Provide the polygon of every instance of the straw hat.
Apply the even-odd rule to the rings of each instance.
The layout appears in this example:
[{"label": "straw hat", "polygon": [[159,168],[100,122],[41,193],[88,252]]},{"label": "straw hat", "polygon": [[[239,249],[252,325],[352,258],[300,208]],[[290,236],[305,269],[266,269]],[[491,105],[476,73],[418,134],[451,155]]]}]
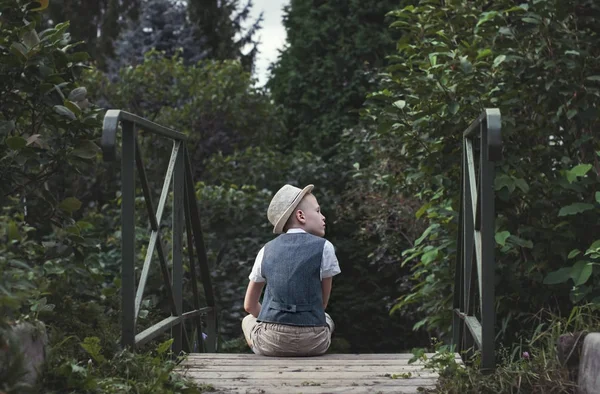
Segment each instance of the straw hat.
[{"label": "straw hat", "polygon": [[313,189],[314,185],[310,184],[303,189],[287,184],[280,188],[272,199],[268,208],[267,216],[270,223],[274,226],[273,233],[277,234],[281,234],[286,223],[292,213],[306,194],[310,193]]}]

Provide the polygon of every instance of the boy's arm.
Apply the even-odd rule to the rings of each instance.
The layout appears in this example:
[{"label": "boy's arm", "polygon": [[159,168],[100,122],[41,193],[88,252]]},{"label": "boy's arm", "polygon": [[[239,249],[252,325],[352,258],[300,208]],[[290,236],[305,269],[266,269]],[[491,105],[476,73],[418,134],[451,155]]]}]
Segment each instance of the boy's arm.
[{"label": "boy's arm", "polygon": [[324,309],[326,309],[329,299],[332,287],[332,277],[327,277],[329,278],[323,278],[321,284],[322,282],[322,291],[323,305]]},{"label": "boy's arm", "polygon": [[260,297],[265,284],[265,282],[255,282],[250,280],[245,297],[244,303],[244,307],[245,311],[257,318],[261,310],[261,305],[259,302]]}]

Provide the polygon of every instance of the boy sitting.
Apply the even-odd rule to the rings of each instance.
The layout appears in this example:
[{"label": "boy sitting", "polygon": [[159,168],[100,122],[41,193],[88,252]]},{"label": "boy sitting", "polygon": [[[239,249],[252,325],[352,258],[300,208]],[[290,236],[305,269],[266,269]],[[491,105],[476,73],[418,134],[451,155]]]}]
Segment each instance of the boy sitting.
[{"label": "boy sitting", "polygon": [[[314,186],[309,185],[302,189],[286,184],[275,195],[271,201],[267,214],[268,220],[274,227],[273,232],[281,235],[269,242],[259,251],[249,278],[250,280],[245,297],[244,308],[250,314],[243,319],[242,327],[246,340],[254,353],[267,356],[312,356],[324,354],[331,344],[331,335],[334,329],[334,324],[330,316],[325,312],[332,287],[332,277],[341,272],[332,244],[323,238],[325,234],[325,218],[322,214],[316,198],[311,193]],[[265,282],[266,288],[262,306],[259,301]]]}]

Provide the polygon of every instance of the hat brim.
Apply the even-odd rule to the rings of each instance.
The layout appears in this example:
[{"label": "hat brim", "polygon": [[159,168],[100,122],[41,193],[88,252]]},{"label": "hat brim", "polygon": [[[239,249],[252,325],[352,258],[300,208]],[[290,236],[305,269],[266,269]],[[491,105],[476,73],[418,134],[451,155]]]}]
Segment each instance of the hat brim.
[{"label": "hat brim", "polygon": [[273,229],[273,234],[281,234],[285,225],[292,213],[296,208],[305,195],[309,193],[314,189],[314,185],[310,184],[305,187],[294,199],[290,205],[280,217]]}]

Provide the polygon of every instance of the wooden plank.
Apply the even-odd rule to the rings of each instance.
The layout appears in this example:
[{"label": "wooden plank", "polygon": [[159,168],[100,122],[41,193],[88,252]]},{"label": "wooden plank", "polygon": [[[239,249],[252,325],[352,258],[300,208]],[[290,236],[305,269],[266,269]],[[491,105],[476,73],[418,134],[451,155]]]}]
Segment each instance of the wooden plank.
[{"label": "wooden plank", "polygon": [[[213,386],[217,389],[216,393],[239,394],[321,394],[328,393],[335,394],[339,393],[362,394],[387,394],[391,393],[398,394],[414,394],[422,392],[418,387],[404,386],[341,386],[333,387],[311,386],[260,386],[250,387],[229,385],[219,387]],[[431,388],[434,386],[420,386],[423,387]]]},{"label": "wooden plank", "polygon": [[[270,357],[247,353],[232,354],[220,353],[193,353],[188,355],[188,359],[249,359],[254,360],[258,359],[281,360],[365,360],[406,360],[410,359],[414,356],[410,353],[388,354],[326,354],[321,356],[307,357]],[[426,357],[430,358],[436,353],[426,353]],[[455,352],[455,358],[460,358],[460,356]]]},{"label": "wooden plank", "polygon": [[[336,379],[346,381],[381,380],[406,381],[418,380],[421,378],[415,378],[411,377],[406,379],[399,378],[393,379],[390,373],[385,371],[371,372],[360,372],[346,371],[328,372],[310,371],[300,372],[280,371],[276,372],[268,371],[253,371],[249,372],[231,371],[207,371],[189,370],[182,373],[183,375],[203,380],[262,380],[273,379],[289,381],[300,380],[323,380],[327,381]],[[437,378],[438,374],[423,372],[424,378]]]},{"label": "wooden plank", "polygon": [[274,365],[270,364],[256,365],[247,365],[243,364],[231,365],[195,365],[186,365],[182,368],[192,371],[220,371],[227,372],[231,371],[244,372],[273,371],[273,373],[277,373],[281,371],[306,372],[314,371],[323,372],[349,371],[364,372],[398,371],[415,373],[418,372],[429,372],[421,365],[388,365],[384,364],[376,365],[366,365],[354,364],[350,365],[338,364],[339,365],[332,364],[319,366],[315,365]]},{"label": "wooden plank", "polygon": [[354,365],[375,366],[393,366],[397,367],[408,366],[423,367],[422,363],[409,364],[401,361],[391,362],[373,360],[369,361],[351,360],[347,360],[343,362],[332,360],[328,360],[320,362],[309,362],[302,360],[295,360],[292,362],[283,362],[281,361],[277,363],[267,360],[258,360],[246,361],[242,360],[222,361],[205,361],[193,362],[186,360],[181,363],[181,365],[190,366],[195,366],[198,368],[202,368],[206,366],[213,366],[217,367],[222,366],[247,365],[259,366],[270,366],[277,367],[283,365],[292,367],[296,366],[301,367],[308,367],[313,366],[317,367],[331,365],[346,365],[350,366]]},{"label": "wooden plank", "polygon": [[303,387],[310,386],[326,388],[329,387],[352,386],[402,387],[422,387],[435,385],[436,379],[422,379],[418,378],[402,379],[392,379],[383,377],[379,379],[371,379],[367,380],[355,379],[315,379],[310,377],[302,378],[281,380],[275,379],[258,379],[254,380],[238,378],[240,379],[225,381],[220,378],[209,379],[205,378],[198,378],[193,381],[205,384],[209,384],[215,387],[226,386],[252,387],[261,386],[268,386],[277,387],[282,385],[296,387]]}]

